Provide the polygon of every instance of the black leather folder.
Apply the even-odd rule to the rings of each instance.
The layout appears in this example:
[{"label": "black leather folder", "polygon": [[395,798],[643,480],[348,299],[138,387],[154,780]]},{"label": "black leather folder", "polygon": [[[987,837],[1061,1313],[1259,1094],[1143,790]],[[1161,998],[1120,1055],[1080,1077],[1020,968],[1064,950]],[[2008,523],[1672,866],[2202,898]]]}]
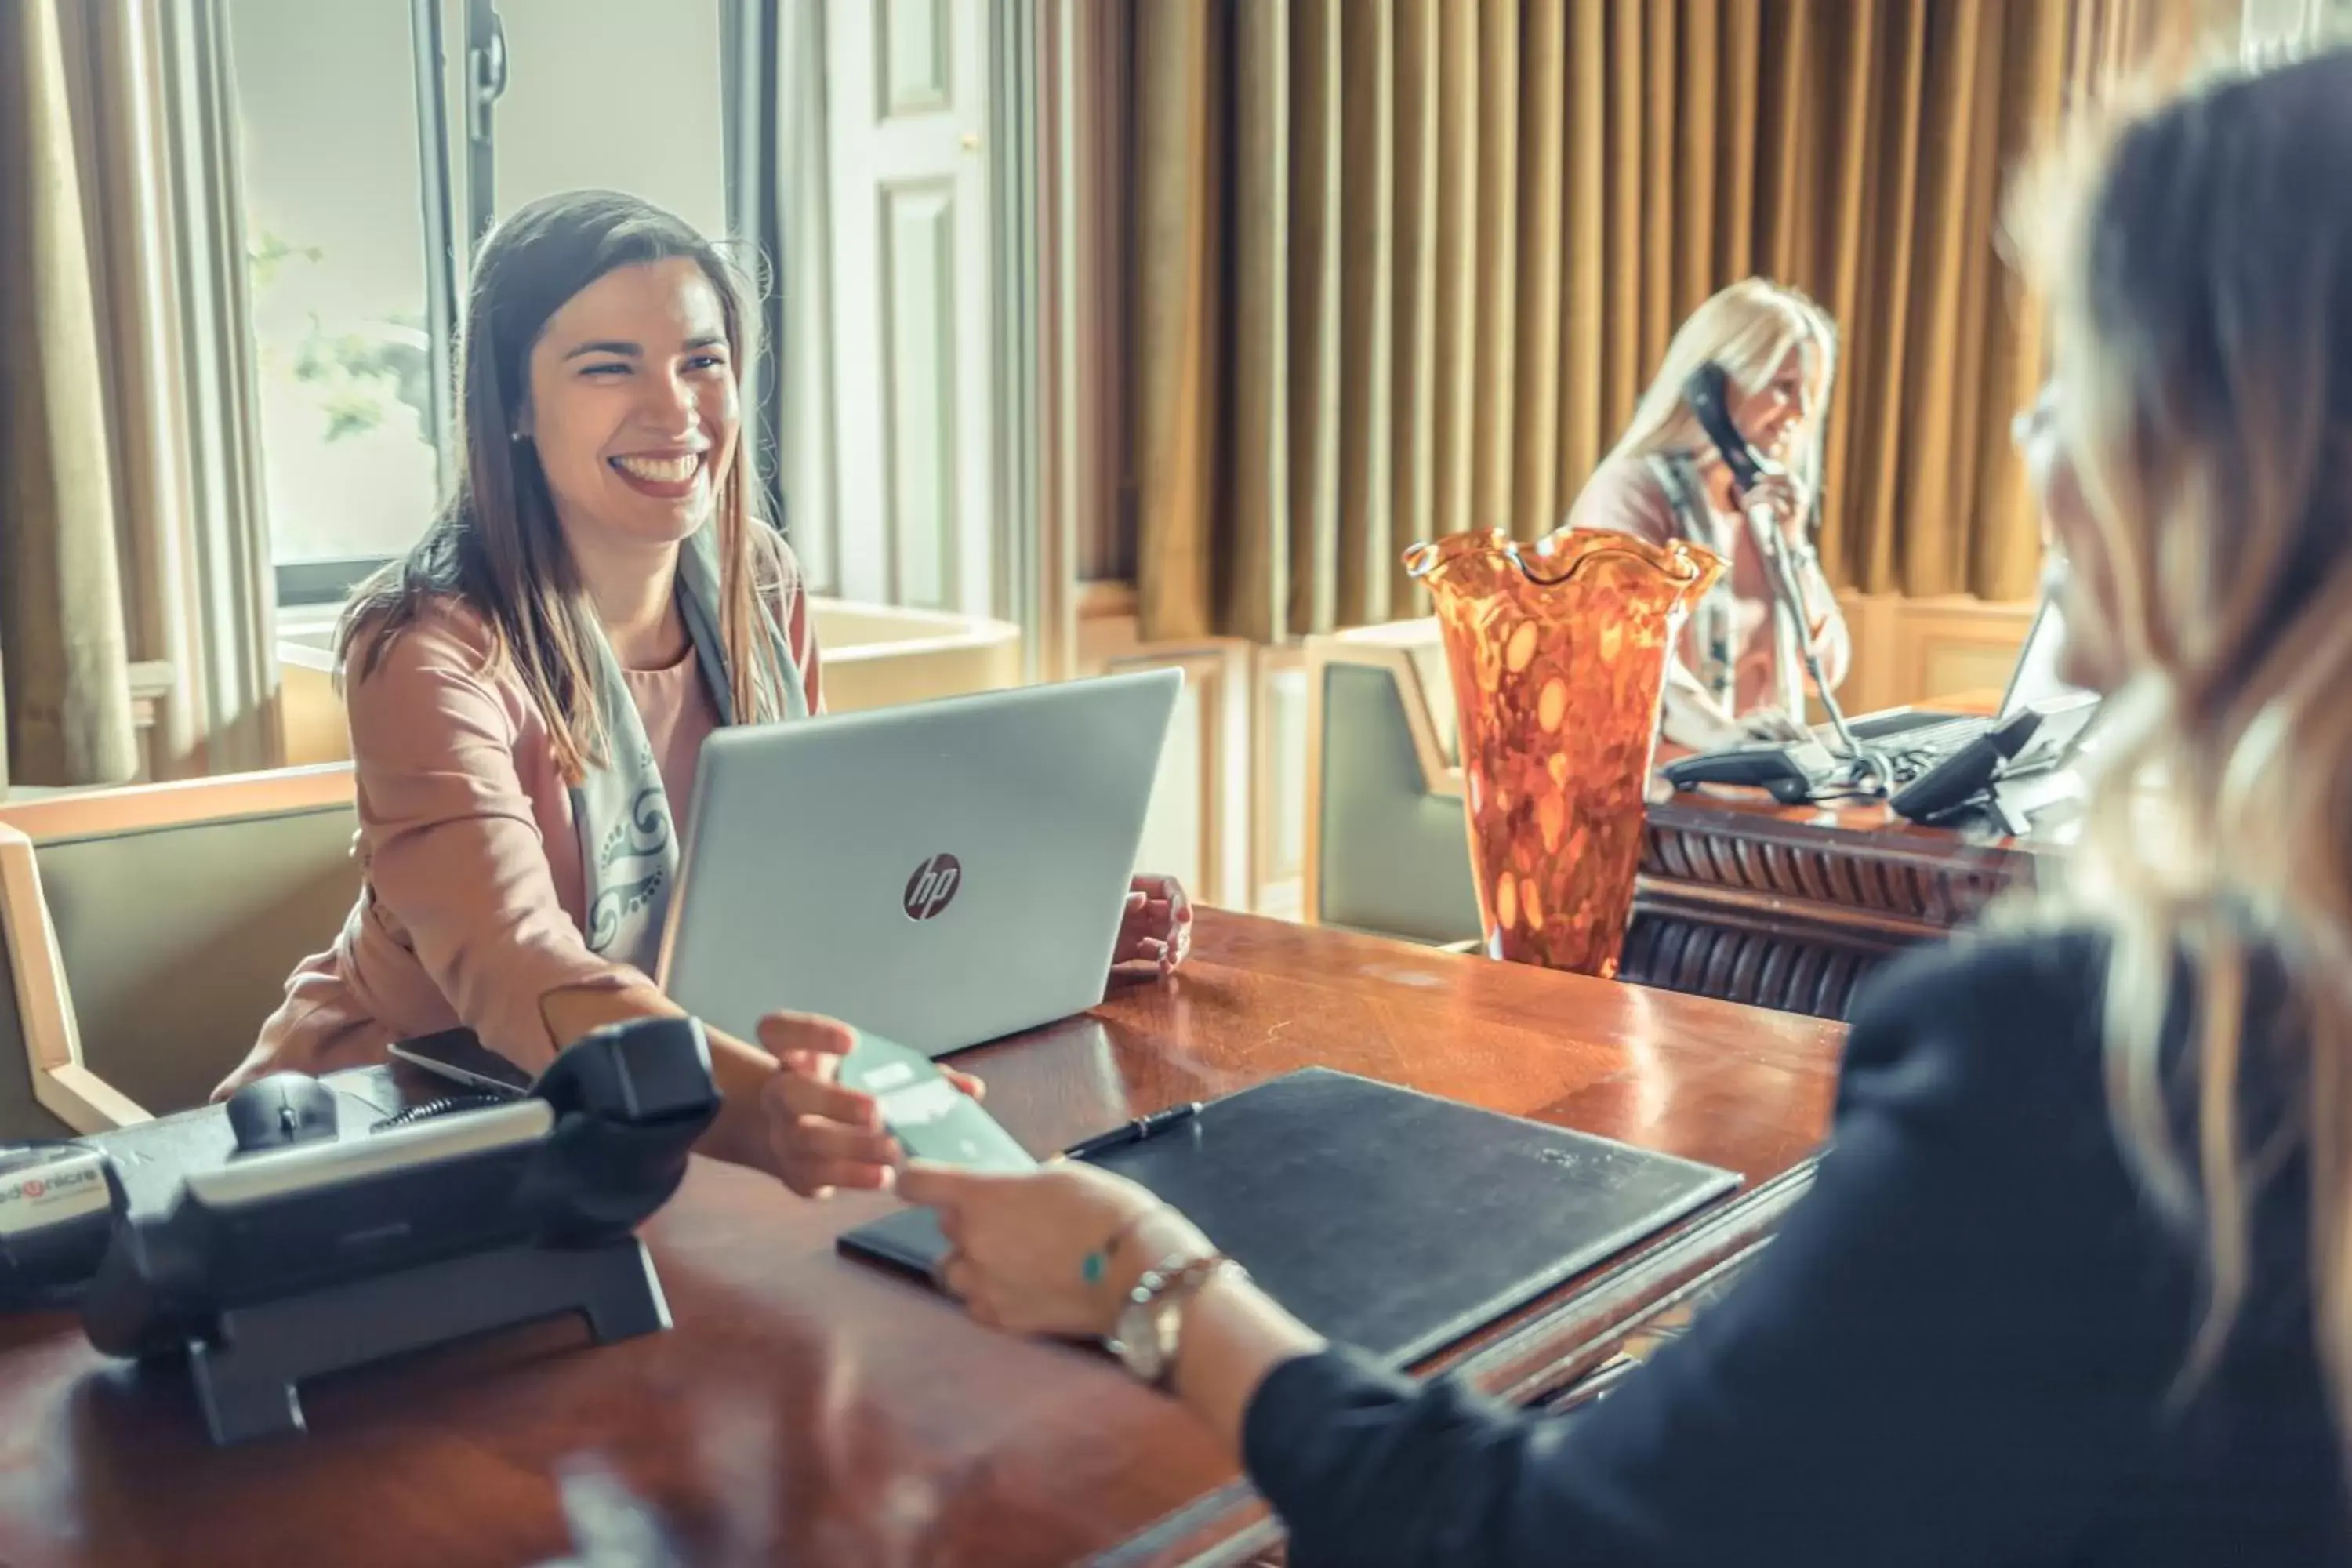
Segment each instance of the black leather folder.
[{"label": "black leather folder", "polygon": [[[1334,1071],[1308,1068],[1213,1102],[1178,1128],[1095,1155],[1092,1162],[1139,1182],[1186,1213],[1275,1298],[1318,1331],[1400,1365],[1417,1362],[1738,1186],[1733,1173]],[[840,1251],[927,1280],[945,1246],[929,1210],[908,1208],[842,1235]]]}]

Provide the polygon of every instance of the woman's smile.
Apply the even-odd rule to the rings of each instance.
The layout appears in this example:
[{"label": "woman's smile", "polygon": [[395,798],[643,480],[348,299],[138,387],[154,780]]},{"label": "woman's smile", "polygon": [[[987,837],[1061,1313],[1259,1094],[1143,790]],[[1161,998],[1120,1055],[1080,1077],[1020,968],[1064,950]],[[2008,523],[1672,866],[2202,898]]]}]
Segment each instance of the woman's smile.
[{"label": "woman's smile", "polygon": [[631,489],[652,499],[677,500],[690,498],[704,486],[708,465],[706,450],[692,450],[672,453],[643,453],[614,456],[606,460],[609,468]]}]

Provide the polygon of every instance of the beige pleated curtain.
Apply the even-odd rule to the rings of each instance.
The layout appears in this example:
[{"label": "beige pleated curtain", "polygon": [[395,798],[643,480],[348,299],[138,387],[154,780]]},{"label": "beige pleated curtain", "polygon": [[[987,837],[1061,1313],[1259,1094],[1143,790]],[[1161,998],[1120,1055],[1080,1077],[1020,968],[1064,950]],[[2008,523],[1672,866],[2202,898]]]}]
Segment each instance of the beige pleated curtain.
[{"label": "beige pleated curtain", "polygon": [[2002,266],[1994,244],[2003,176],[2068,100],[2141,51],[2151,7],[2113,0],[1135,0],[1130,429],[1141,631],[1151,639],[1227,634],[1265,641],[1421,612],[1396,559],[1412,541],[1488,526],[1531,537],[1554,528],[1624,423],[1681,318],[1723,283],[1763,273],[1812,292],[1839,321],[1843,353],[1830,428],[1822,548],[1833,577],[1869,591],[2024,597],[2034,586],[2040,536],[2007,437],[2011,414],[2032,398],[2043,363],[2038,316]]},{"label": "beige pleated curtain", "polygon": [[55,0],[0,0],[0,792],[10,778],[51,784],[116,782],[136,772],[126,635],[117,558],[112,462],[100,346],[101,337],[59,8]]},{"label": "beige pleated curtain", "polygon": [[253,392],[244,225],[222,0],[175,0],[171,5],[0,0],[0,784],[75,786],[272,766],[282,754],[272,622],[274,608]]}]

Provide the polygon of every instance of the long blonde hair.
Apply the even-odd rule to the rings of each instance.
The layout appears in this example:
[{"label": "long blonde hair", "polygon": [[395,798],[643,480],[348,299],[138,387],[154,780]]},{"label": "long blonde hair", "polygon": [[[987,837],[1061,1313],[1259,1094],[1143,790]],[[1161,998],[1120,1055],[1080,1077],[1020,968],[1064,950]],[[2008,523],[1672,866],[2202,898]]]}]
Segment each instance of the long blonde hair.
[{"label": "long blonde hair", "polygon": [[[373,676],[392,643],[435,600],[457,599],[483,616],[493,637],[492,663],[514,668],[548,729],[558,770],[571,784],[604,761],[608,737],[591,668],[595,625],[533,447],[512,438],[527,398],[530,352],[554,312],[583,289],[618,268],[682,258],[694,260],[719,295],[731,363],[740,375],[755,357],[757,323],[747,280],[719,250],[682,219],[631,194],[582,189],[549,196],[523,206],[493,228],[476,257],[461,341],[458,483],[418,544],[357,590],[339,626],[339,664],[356,680]],[[781,554],[765,545],[772,531],[761,519],[751,440],[740,438],[710,520],[720,565],[719,632],[738,722],[774,718],[772,695],[785,689],[770,639],[760,632],[760,596],[781,573]]]},{"label": "long blonde hair", "polygon": [[1698,452],[1709,449],[1706,437],[1683,400],[1683,387],[1692,374],[1710,360],[1723,366],[1737,395],[1751,395],[1765,386],[1791,353],[1803,348],[1814,397],[1808,426],[1789,466],[1816,499],[1820,495],[1828,403],[1836,370],[1836,331],[1827,312],[1801,290],[1761,278],[1748,278],[1720,289],[1694,310],[1673,336],[1658,369],[1609,458],[1641,457],[1660,452]]},{"label": "long blonde hair", "polygon": [[[2326,194],[2352,185],[2352,54],[2337,51],[2270,71],[2232,72],[2103,125],[2021,188],[2013,219],[2051,300],[2061,385],[2060,430],[2101,547],[2088,590],[2103,613],[2070,628],[2108,668],[2130,672],[2108,701],[2083,837],[2048,915],[2092,921],[2112,935],[2104,1011],[2110,1094],[2124,1147],[2157,1194],[2202,1227],[2208,1305],[2187,1369],[2192,1383],[2217,1357],[2248,1290],[2250,1200],[2276,1149],[2248,1110],[2248,1058],[2296,1075],[2284,1089],[2310,1167],[2315,1331],[2342,1430],[2352,1433],[2352,209]],[[2194,1071],[2194,1104],[2174,1109],[2164,1030],[2184,994],[2185,1067]],[[2281,1016],[2249,1027],[2258,970],[2276,967],[2286,980]]]}]

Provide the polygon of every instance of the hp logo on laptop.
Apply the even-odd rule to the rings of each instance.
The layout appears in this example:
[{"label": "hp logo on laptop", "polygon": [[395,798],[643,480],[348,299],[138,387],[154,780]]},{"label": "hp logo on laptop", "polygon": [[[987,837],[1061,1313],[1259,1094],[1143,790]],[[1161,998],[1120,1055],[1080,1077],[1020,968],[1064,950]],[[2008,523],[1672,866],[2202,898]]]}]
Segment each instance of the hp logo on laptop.
[{"label": "hp logo on laptop", "polygon": [[903,901],[904,913],[912,921],[928,921],[945,911],[961,884],[961,862],[951,854],[941,851],[918,866],[906,886]]}]

